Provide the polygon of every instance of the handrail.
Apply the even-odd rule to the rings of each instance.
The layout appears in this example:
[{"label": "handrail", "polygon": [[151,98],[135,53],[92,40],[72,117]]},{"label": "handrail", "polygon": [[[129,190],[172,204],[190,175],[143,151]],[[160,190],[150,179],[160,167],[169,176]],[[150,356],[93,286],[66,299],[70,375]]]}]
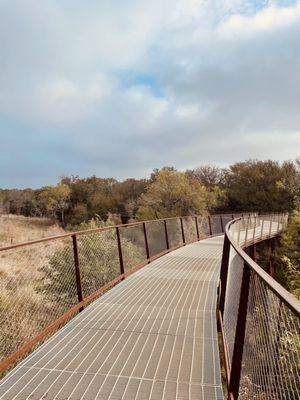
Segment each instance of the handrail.
[{"label": "handrail", "polygon": [[[130,223],[83,230],[7,246],[0,248],[0,257],[12,257],[12,262],[25,270],[29,275],[15,283],[14,296],[9,301],[13,304],[21,295],[18,287],[28,280],[28,287],[36,286],[29,271],[33,268],[42,272],[42,279],[36,284],[43,286],[38,291],[44,295],[45,310],[48,302],[52,301],[53,296],[58,298],[58,304],[52,308],[59,308],[59,314],[52,309],[47,319],[42,313],[44,304],[39,304],[36,311],[42,319],[49,323],[42,322],[34,337],[28,336],[27,342],[19,341],[0,363],[0,372],[25,354],[39,342],[78,312],[82,311],[87,304],[124,279],[130,274],[155,259],[173,250],[204,238],[224,234],[224,222],[235,216],[231,213],[224,214],[197,216],[174,217],[143,221],[137,221]],[[134,260],[134,264],[127,268],[128,258],[135,247],[143,253],[141,257],[137,254]],[[27,310],[34,320],[34,309]],[[108,268],[108,272],[102,272],[103,264]],[[0,336],[0,351],[3,344]],[[111,271],[114,265],[118,270]],[[8,288],[12,284],[8,279]],[[107,241],[109,252],[105,247]],[[177,227],[175,233],[173,224]],[[10,321],[5,316],[4,321]],[[36,247],[39,244],[46,245]],[[54,272],[50,269],[54,267]]]},{"label": "handrail", "polygon": [[[102,227],[82,230],[76,231],[72,231],[64,234],[51,236],[40,239],[24,242],[19,243],[0,247],[0,252],[13,249],[32,245],[65,238],[71,237],[75,235],[80,236],[78,235],[83,235],[87,234],[107,231],[112,229],[121,228],[132,227],[144,224],[162,222],[166,221],[175,220],[180,217],[166,217],[168,218],[153,219],[151,220],[137,221],[125,224],[119,224]],[[232,214],[233,213],[218,214],[196,215],[194,214],[182,216],[181,218],[185,218],[206,217],[208,218],[213,217],[226,217],[231,216],[235,214],[244,214],[239,212]],[[245,213],[249,215],[254,214],[249,212]]]},{"label": "handrail", "polygon": [[[287,215],[257,216],[253,219],[237,218],[227,223],[225,230],[220,280],[220,290],[218,320],[222,339],[229,400],[236,400],[240,397],[245,398],[283,398],[298,399],[300,395],[300,390],[297,377],[299,373],[300,352],[296,344],[300,334],[300,301],[284,288],[255,262],[256,252],[256,243],[266,240],[272,240],[277,237],[287,221]],[[252,254],[252,259],[246,252],[246,247]]]},{"label": "handrail", "polygon": [[[230,242],[230,244],[235,250],[243,259],[248,266],[262,279],[263,279],[267,286],[285,303],[288,308],[300,318],[300,302],[293,294],[288,291],[266,272],[245,252],[241,246],[234,241],[230,234],[230,227],[237,221],[241,220],[241,218],[238,218],[231,221],[226,225],[225,230],[225,234]],[[269,239],[273,235],[271,235],[266,238]],[[277,231],[274,236],[278,236]]]}]

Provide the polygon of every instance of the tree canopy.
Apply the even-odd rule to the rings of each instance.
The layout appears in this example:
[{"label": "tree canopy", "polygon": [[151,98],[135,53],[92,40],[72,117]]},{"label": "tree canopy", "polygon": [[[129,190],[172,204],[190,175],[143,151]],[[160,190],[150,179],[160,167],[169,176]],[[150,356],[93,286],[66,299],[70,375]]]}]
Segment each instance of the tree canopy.
[{"label": "tree canopy", "polygon": [[152,178],[152,182],[148,186],[145,193],[141,194],[137,215],[139,219],[151,219],[181,215],[202,214],[208,211],[208,205],[213,199],[209,191],[194,178],[183,172],[179,172],[173,168],[165,167],[155,173]]},{"label": "tree canopy", "polygon": [[275,212],[290,211],[300,209],[300,157],[296,160],[281,163],[271,160],[249,160],[235,163],[227,168],[222,168],[215,165],[202,165],[192,170],[178,171],[172,167],[165,167],[161,169],[154,169],[149,179],[141,179],[129,178],[123,181],[112,178],[103,178],[94,176],[83,178],[76,176],[64,176],[56,186],[45,186],[39,189],[0,189],[0,213],[20,214],[27,216],[42,216],[53,217],[63,224],[75,225],[89,221],[95,217],[100,218],[105,221],[111,213],[119,217],[119,222],[126,222],[130,219],[139,218],[154,218],[162,216],[168,216],[208,212],[235,212],[244,211]]}]

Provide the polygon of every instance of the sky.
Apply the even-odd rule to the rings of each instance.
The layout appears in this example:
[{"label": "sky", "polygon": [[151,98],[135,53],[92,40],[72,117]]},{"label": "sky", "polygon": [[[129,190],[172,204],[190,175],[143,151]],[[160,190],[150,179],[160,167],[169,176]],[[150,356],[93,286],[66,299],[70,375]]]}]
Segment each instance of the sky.
[{"label": "sky", "polygon": [[237,161],[253,158],[282,160],[296,158],[300,152],[300,1],[286,0],[162,0],[141,1],[133,0],[0,0],[0,188],[37,187],[56,183],[61,175],[97,176],[124,179],[128,177],[147,177],[153,169],[168,166],[184,169],[210,163],[225,166]]}]

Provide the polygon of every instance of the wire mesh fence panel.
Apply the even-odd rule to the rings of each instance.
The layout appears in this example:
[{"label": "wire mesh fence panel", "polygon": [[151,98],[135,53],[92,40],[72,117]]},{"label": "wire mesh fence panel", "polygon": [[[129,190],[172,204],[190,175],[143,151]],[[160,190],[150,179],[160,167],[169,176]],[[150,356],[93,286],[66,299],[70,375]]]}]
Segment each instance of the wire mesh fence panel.
[{"label": "wire mesh fence panel", "polygon": [[211,215],[210,218],[211,220],[212,234],[217,234],[222,232],[222,229],[220,216],[216,215]]},{"label": "wire mesh fence panel", "polygon": [[231,246],[230,251],[226,292],[225,303],[223,321],[224,326],[224,330],[227,346],[230,364],[232,362],[232,358],[234,345],[235,336],[237,320],[238,316],[239,300],[241,290],[242,278],[243,273],[244,263],[242,259]]},{"label": "wire mesh fence panel", "polygon": [[200,238],[204,238],[209,236],[210,234],[210,232],[208,218],[207,216],[202,216],[204,217],[197,217],[199,233]]},{"label": "wire mesh fence panel", "polygon": [[269,289],[265,283],[255,272],[251,271],[250,282],[250,288],[247,313],[247,323],[246,327],[239,398],[244,399],[290,399],[295,400],[300,398],[300,324],[299,320],[287,306]]},{"label": "wire mesh fence panel", "polygon": [[174,219],[170,219],[166,220],[168,234],[169,244],[170,248],[173,248],[182,244],[183,243],[182,238],[181,226],[179,218],[172,218]]},{"label": "wire mesh fence panel", "polygon": [[146,228],[148,240],[149,248],[150,255],[151,257],[158,254],[167,249],[165,232],[164,223],[163,221],[153,221],[146,223]]},{"label": "wire mesh fence panel", "polygon": [[124,265],[125,271],[137,266],[137,265],[146,260],[145,239],[143,229],[143,227],[140,223],[139,225],[129,226],[120,228],[121,242]]},{"label": "wire mesh fence panel", "polygon": [[197,240],[197,235],[195,217],[189,216],[188,216],[183,218],[182,217],[185,240],[188,244],[188,242],[192,242]]},{"label": "wire mesh fence panel", "polygon": [[221,216],[223,224],[224,232],[225,230],[225,228],[228,222],[229,222],[233,219],[232,216],[233,215],[224,215],[222,216]]},{"label": "wire mesh fence panel", "polygon": [[19,248],[0,253],[0,327],[0,357],[1,361],[15,352],[55,320],[77,302],[77,293],[74,266],[73,248],[71,238],[70,238],[33,245],[29,247]]},{"label": "wire mesh fence panel", "polygon": [[116,233],[115,229],[110,229],[110,230],[80,235],[77,237],[78,245],[79,261],[81,273],[83,293],[84,296],[88,296],[116,277],[120,274],[120,267]]}]

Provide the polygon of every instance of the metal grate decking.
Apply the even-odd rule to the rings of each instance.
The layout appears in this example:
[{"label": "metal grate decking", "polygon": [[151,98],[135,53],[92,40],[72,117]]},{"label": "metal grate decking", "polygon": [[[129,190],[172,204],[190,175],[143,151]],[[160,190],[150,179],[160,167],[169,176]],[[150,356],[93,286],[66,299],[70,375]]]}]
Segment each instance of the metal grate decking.
[{"label": "metal grate decking", "polygon": [[0,384],[0,399],[38,399],[77,400],[108,399],[112,400],[181,399],[223,399],[220,370],[216,320],[216,304],[223,240],[222,236],[208,239],[186,246],[160,258],[127,278],[88,307],[10,373]]}]

